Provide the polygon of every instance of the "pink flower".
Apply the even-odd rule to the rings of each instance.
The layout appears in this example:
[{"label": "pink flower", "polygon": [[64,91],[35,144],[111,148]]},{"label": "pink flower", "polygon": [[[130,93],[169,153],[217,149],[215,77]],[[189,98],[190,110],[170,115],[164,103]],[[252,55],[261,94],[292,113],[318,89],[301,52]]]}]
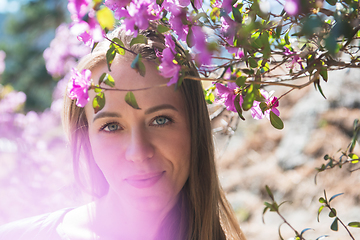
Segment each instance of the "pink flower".
[{"label": "pink flower", "polygon": [[286,0],[286,2],[284,8],[287,13],[291,16],[297,15],[299,12],[299,8],[300,8],[299,4],[300,4],[299,0]]},{"label": "pink flower", "polygon": [[244,57],[245,56],[243,50],[240,48],[230,47],[225,48],[227,49],[229,53],[233,54],[233,55],[235,59],[240,59]]},{"label": "pink flower", "polygon": [[200,9],[202,7],[203,1],[204,0],[194,0],[194,5],[196,9]]},{"label": "pink flower", "polygon": [[46,68],[49,73],[53,76],[58,77],[63,76],[70,71],[72,67],[76,66],[76,60],[91,52],[91,48],[87,47],[80,43],[76,37],[71,33],[67,24],[63,23],[56,29],[56,33],[55,37],[51,42],[49,47],[44,51],[43,56],[45,60],[46,64]]},{"label": "pink flower", "polygon": [[[187,11],[183,8],[174,3],[172,0],[166,0],[162,5],[162,7],[166,10],[171,13],[169,20],[171,27],[178,36],[180,40],[186,41],[186,35],[187,37],[189,26],[183,23],[188,21],[187,15]],[[189,0],[188,3],[182,3],[186,6],[190,4]],[[182,2],[180,2],[181,6]]]},{"label": "pink flower", "polygon": [[290,51],[287,47],[283,47],[285,48],[285,52],[283,53],[287,56],[288,55],[293,55],[291,56],[292,60],[291,63],[289,63],[287,67],[292,69],[293,68],[294,68],[296,64],[300,64],[299,65],[303,70],[302,61],[299,55],[294,52]]},{"label": "pink flower", "polygon": [[101,27],[97,21],[95,17],[95,13],[93,10],[89,12],[88,22],[81,20],[83,19],[76,19],[71,23],[70,28],[71,32],[78,37],[79,40],[84,42],[85,44],[86,45],[92,47],[94,43],[94,42],[98,42],[103,40],[104,33]]},{"label": "pink flower", "polygon": [[123,7],[127,6],[131,1],[132,0],[105,0],[105,5],[111,9],[113,11],[115,11],[122,8]]},{"label": "pink flower", "polygon": [[163,50],[161,58],[161,63],[159,66],[160,73],[163,77],[168,78],[172,77],[171,78],[167,85],[169,86],[173,84],[177,83],[181,67],[179,66],[175,60],[175,52],[176,54],[175,48],[175,44],[170,34],[166,34],[165,37],[165,44],[167,48]]},{"label": "pink flower", "polygon": [[[237,94],[238,88],[238,87],[235,82],[230,82],[226,85],[228,86],[225,86],[219,83],[216,84],[216,87],[218,95],[219,96],[221,101],[223,101],[227,109],[227,110],[235,112],[237,112],[234,103]],[[240,106],[242,105],[243,100],[241,94],[239,102]]]},{"label": "pink flower", "polygon": [[123,23],[125,26],[126,30],[133,34],[135,38],[136,37],[139,29],[147,29],[149,25],[149,20],[156,20],[160,18],[160,14],[162,10],[156,2],[152,0],[135,0],[130,2],[128,6],[118,9],[115,13],[116,18],[123,18]]},{"label": "pink flower", "polygon": [[88,90],[91,85],[91,71],[87,69],[82,70],[82,73],[78,72],[74,67],[72,70],[72,75],[68,84],[68,94],[69,98],[73,99],[77,99],[76,105],[80,107],[84,107],[90,99],[88,94]]},{"label": "pink flower", "polygon": [[232,4],[232,0],[223,0],[221,7],[222,8],[224,9],[227,14],[231,12],[232,10],[233,5]]},{"label": "pink flower", "polygon": [[[71,15],[72,22],[70,26],[71,31],[74,35],[78,36],[78,39],[83,41],[86,45],[92,47],[93,43],[103,40],[103,31],[101,27],[97,21],[95,15],[95,11],[89,7],[91,0],[69,0],[68,5],[68,9]],[[85,18],[86,14],[88,14],[87,21],[82,20]]]},{"label": "pink flower", "polygon": [[253,106],[251,109],[251,113],[253,118],[257,120],[262,119],[265,117],[269,119],[270,119],[270,113],[271,111],[277,115],[278,116],[281,114],[277,108],[279,106],[278,99],[274,96],[271,97],[271,94],[262,89],[260,89],[260,92],[266,100],[265,104],[266,103],[268,107],[268,109],[263,113],[260,107],[260,102],[256,101],[254,101]]},{"label": "pink flower", "polygon": [[195,49],[197,50],[197,54],[196,58],[197,62],[201,65],[210,65],[211,63],[212,55],[207,48],[207,45],[205,33],[203,32],[201,27],[199,26],[192,26],[192,30],[193,34],[191,37],[192,41],[194,44]]},{"label": "pink flower", "polygon": [[68,3],[67,7],[70,13],[71,13],[71,17],[74,21],[74,19],[79,19],[83,18],[89,9],[88,8],[90,1],[88,0],[69,0]]}]

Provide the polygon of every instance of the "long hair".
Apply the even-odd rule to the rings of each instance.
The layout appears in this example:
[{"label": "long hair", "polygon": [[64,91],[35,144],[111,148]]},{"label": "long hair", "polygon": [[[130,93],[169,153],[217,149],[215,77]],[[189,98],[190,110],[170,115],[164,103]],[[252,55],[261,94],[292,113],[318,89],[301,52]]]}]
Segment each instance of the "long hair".
[{"label": "long hair", "polygon": [[[190,174],[181,192],[179,201],[171,212],[179,215],[178,221],[171,224],[170,228],[164,229],[164,235],[169,236],[173,235],[171,239],[188,240],[226,240],[231,239],[246,240],[240,229],[239,225],[219,183],[215,163],[210,120],[200,81],[189,80],[185,78],[178,90],[182,95],[190,125],[191,143]],[[90,183],[90,188],[87,188],[91,195],[97,198],[104,196],[107,192],[109,187],[107,182],[101,171],[95,162],[91,152],[88,134],[88,124],[84,109],[76,106],[75,101],[66,96],[64,103],[63,123],[68,135],[72,150],[75,179],[84,187],[86,181]],[[132,36],[128,36],[119,27],[107,36],[111,39],[117,37],[124,43],[125,47],[135,53],[141,53],[143,60],[156,61],[156,51],[162,52],[165,48],[164,36],[156,31],[158,23],[152,23],[148,29],[138,32],[148,39],[148,44],[137,44],[130,46]],[[78,66],[78,70],[87,69],[93,70],[97,65],[106,64],[106,52],[110,41],[105,41],[96,46],[92,54],[83,57]],[[186,72],[187,76],[199,77],[193,61],[188,60],[185,64],[188,70]],[[179,42],[174,39],[177,52],[185,56],[185,52]],[[81,171],[84,167],[88,173],[86,178],[82,176]],[[80,160],[83,154],[84,164]]]}]

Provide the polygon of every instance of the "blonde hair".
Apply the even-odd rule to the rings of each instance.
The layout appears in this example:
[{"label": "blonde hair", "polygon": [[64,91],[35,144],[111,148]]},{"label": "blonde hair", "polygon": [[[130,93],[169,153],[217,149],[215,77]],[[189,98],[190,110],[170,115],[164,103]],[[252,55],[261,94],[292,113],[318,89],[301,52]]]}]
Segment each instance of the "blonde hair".
[{"label": "blonde hair", "polygon": [[[214,153],[209,116],[200,81],[186,80],[186,76],[179,89],[182,93],[190,124],[191,138],[191,148],[190,171],[189,177],[181,192],[179,202],[172,211],[179,213],[179,219],[168,229],[163,229],[168,239],[205,240],[225,240],[229,239],[246,240],[220,185],[217,174],[214,157]],[[80,156],[82,151],[85,156],[85,166],[89,174],[91,187],[90,192],[93,196],[98,198],[104,196],[108,190],[108,185],[101,171],[95,162],[91,153],[87,129],[88,125],[84,109],[76,106],[75,101],[65,96],[63,121],[69,137],[73,155],[74,172],[76,180],[83,185],[83,180],[80,174]],[[165,49],[164,36],[156,31],[157,23],[152,23],[148,29],[139,33],[145,36],[148,40],[148,44],[136,44],[130,47],[132,37],[127,35],[120,29],[116,29],[109,35],[110,39],[117,37],[124,43],[125,47],[135,53],[141,53],[143,59],[154,61],[156,57],[155,47],[160,52]],[[87,69],[91,70],[100,64],[106,64],[106,54],[108,41],[104,41],[97,46],[92,54],[88,55],[81,60],[78,66],[78,70]],[[188,68],[187,75],[198,77],[198,73],[192,61],[186,63]],[[175,39],[177,52],[184,55],[185,51]]]}]

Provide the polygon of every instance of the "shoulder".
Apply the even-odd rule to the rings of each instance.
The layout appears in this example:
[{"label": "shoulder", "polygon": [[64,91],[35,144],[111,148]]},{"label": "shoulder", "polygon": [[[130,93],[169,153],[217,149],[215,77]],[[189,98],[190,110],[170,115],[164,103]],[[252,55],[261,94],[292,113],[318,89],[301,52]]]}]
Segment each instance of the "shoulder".
[{"label": "shoulder", "polygon": [[70,208],[64,209],[58,211],[37,216],[23,219],[0,226],[0,239],[3,240],[49,240],[47,239],[57,240],[56,236],[60,239],[57,234],[56,229],[66,213],[72,209]]}]

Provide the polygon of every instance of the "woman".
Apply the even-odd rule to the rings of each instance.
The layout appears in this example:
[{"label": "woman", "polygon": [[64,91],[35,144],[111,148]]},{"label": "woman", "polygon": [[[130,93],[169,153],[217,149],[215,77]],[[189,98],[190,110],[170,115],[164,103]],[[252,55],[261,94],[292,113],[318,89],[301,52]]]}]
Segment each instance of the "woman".
[{"label": "woman", "polygon": [[[69,137],[73,154],[74,169],[76,178],[94,197],[94,201],[82,207],[62,211],[51,221],[48,215],[41,220],[36,219],[37,224],[47,225],[37,232],[40,239],[110,239],[124,239],[135,240],[139,239],[176,240],[190,239],[199,240],[245,239],[219,184],[215,166],[209,117],[200,82],[185,79],[177,91],[172,87],[163,86],[169,81],[158,74],[155,61],[158,53],[165,49],[164,37],[151,28],[140,33],[148,39],[148,44],[136,44],[130,47],[130,42],[132,38],[119,29],[114,31],[108,38],[118,37],[129,51],[123,56],[118,54],[113,61],[110,73],[106,61],[107,41],[99,44],[91,54],[82,59],[77,70],[89,69],[92,73],[92,79],[97,81],[104,72],[111,74],[115,81],[115,88],[133,90],[140,109],[133,108],[124,101],[125,91],[105,91],[106,102],[104,108],[95,113],[90,101],[84,108],[77,107],[76,100],[65,97],[63,122]],[[145,78],[130,67],[135,54],[141,53],[146,71]],[[187,75],[198,76],[195,67],[191,62],[186,62]],[[177,53],[185,54],[180,45],[176,42]],[[90,91],[90,99],[95,98],[95,93]],[[79,173],[85,167],[88,174]]]}]

